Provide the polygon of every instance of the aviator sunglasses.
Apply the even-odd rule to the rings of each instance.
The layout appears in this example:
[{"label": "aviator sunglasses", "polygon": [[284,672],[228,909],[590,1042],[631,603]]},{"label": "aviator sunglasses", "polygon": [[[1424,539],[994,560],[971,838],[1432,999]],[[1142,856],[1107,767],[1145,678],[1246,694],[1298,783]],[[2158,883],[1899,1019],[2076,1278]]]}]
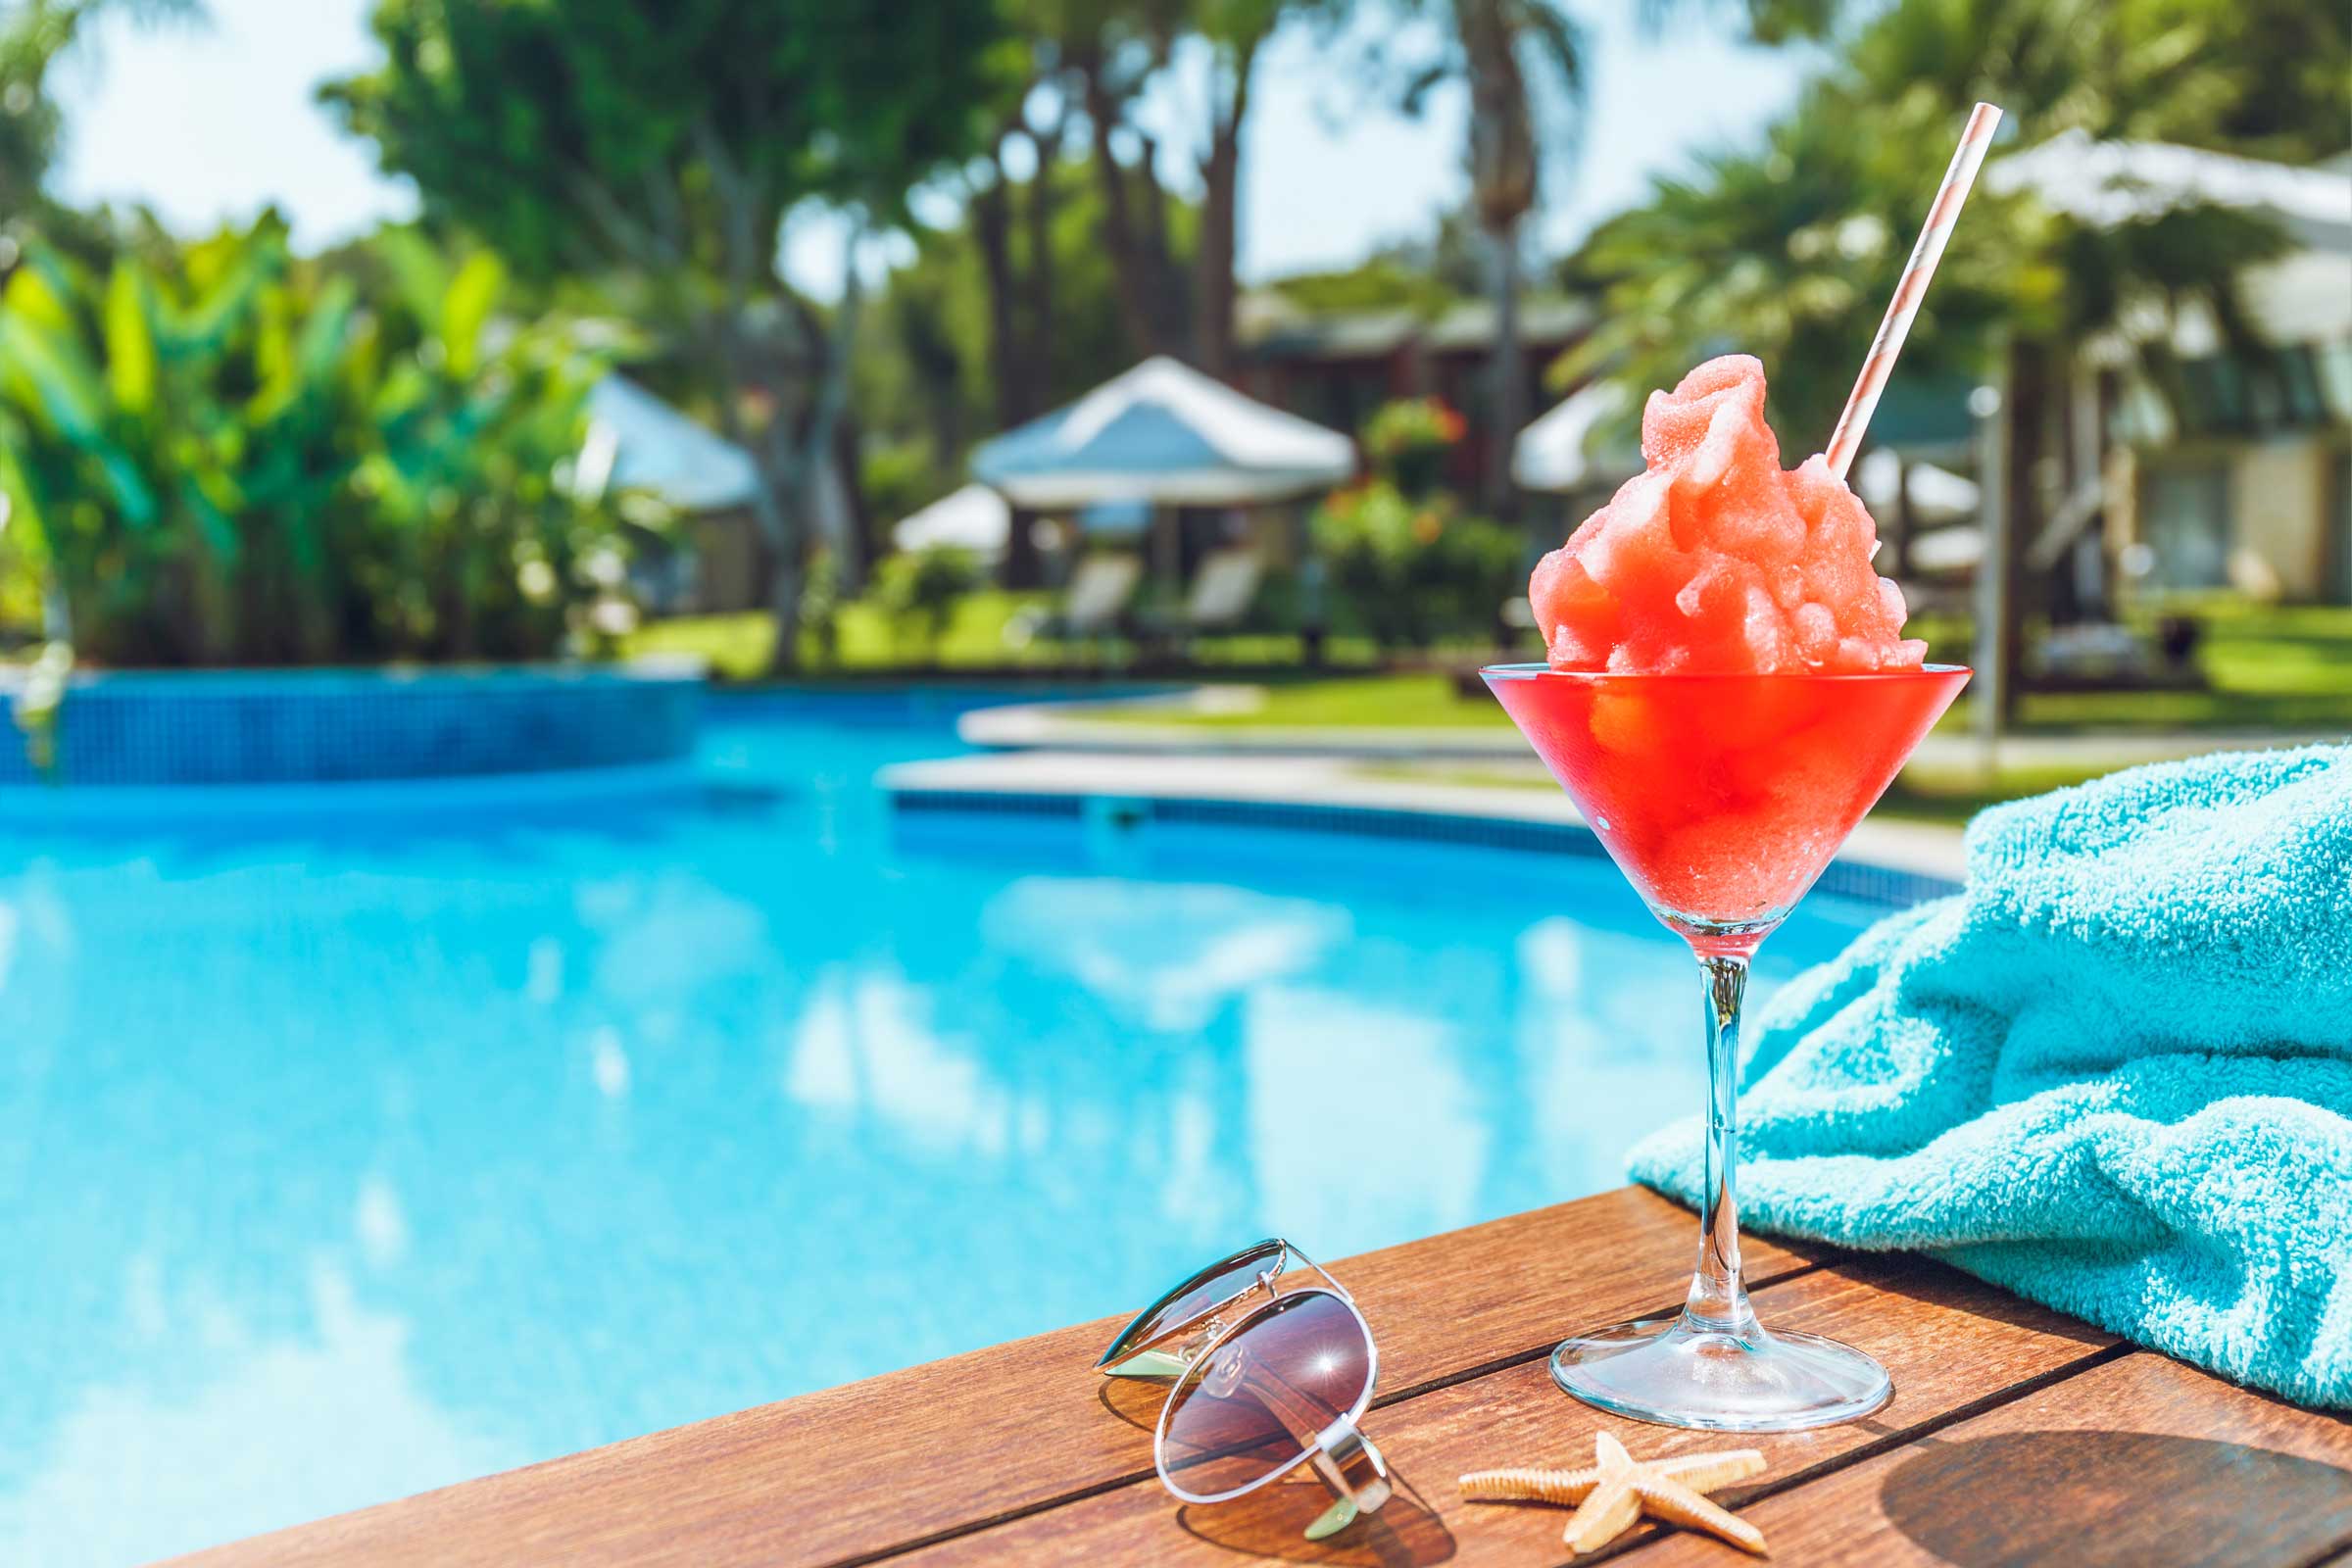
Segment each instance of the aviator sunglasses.
[{"label": "aviator sunglasses", "polygon": [[1154,1431],[1154,1462],[1160,1480],[1170,1493],[1187,1503],[1220,1503],[1255,1491],[1307,1463],[1336,1500],[1304,1533],[1320,1541],[1388,1501],[1392,1490],[1380,1451],[1355,1426],[1373,1396],[1378,1354],[1369,1329],[1345,1288],[1288,1241],[1268,1238],[1200,1271],[1150,1305],[1117,1335],[1097,1365],[1104,1376],[1173,1379]]}]

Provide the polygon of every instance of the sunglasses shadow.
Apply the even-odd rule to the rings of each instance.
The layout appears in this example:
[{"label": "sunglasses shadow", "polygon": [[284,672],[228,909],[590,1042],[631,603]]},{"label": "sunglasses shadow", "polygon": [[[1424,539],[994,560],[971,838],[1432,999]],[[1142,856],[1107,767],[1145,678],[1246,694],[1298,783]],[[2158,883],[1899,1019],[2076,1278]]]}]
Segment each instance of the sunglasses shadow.
[{"label": "sunglasses shadow", "polygon": [[1331,1495],[1309,1469],[1302,1467],[1284,1480],[1227,1503],[1180,1508],[1178,1526],[1202,1543],[1239,1553],[1317,1564],[1363,1565],[1367,1568],[1424,1568],[1453,1558],[1457,1546],[1447,1528],[1405,1478],[1392,1470],[1393,1496],[1384,1507],[1321,1542],[1305,1540],[1302,1532],[1331,1505]]},{"label": "sunglasses shadow", "polygon": [[1099,1402],[1108,1411],[1130,1426],[1149,1432],[1155,1430],[1160,1410],[1167,1400],[1175,1380],[1167,1378],[1103,1377],[1099,1379]]}]

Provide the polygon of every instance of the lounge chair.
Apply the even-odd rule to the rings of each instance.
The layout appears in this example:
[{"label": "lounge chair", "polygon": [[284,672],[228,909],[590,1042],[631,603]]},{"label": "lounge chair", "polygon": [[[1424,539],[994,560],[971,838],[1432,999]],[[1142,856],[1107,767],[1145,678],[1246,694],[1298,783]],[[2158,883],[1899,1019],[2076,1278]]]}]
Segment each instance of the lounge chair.
[{"label": "lounge chair", "polygon": [[1237,630],[1254,606],[1265,576],[1264,561],[1254,549],[1231,546],[1211,553],[1200,563],[1184,604],[1174,614],[1157,617],[1147,627],[1155,638],[1178,646],[1196,636]]},{"label": "lounge chair", "polygon": [[1058,610],[1017,616],[1007,628],[1007,641],[1019,648],[1040,637],[1074,643],[1108,638],[1124,628],[1143,575],[1142,559],[1127,553],[1090,555],[1077,564],[1064,589]]}]

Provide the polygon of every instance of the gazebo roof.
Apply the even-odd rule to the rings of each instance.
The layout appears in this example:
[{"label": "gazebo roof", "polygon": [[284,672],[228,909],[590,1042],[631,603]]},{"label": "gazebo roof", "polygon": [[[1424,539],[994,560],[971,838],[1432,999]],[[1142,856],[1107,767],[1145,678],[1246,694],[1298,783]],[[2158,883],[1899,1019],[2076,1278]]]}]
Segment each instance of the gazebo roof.
[{"label": "gazebo roof", "polygon": [[1106,501],[1177,505],[1225,505],[1279,500],[1344,481],[1355,471],[1354,446],[1347,436],[1259,402],[1169,358],[1154,356],[1063,408],[985,442],[971,457],[972,473],[1018,505],[1041,510],[1070,509]]}]

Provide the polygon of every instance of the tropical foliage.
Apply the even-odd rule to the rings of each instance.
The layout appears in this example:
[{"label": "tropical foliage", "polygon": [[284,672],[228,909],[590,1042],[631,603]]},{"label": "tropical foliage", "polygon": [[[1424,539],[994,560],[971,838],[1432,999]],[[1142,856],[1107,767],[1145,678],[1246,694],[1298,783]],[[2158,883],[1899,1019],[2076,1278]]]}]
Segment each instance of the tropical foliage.
[{"label": "tropical foliage", "polygon": [[[1602,327],[1559,368],[1565,380],[1606,368],[1636,387],[1666,385],[1705,355],[1737,348],[1772,365],[1776,424],[1817,443],[1825,437],[1908,254],[1913,230],[1971,103],[1989,98],[2007,110],[2011,126],[1995,159],[2071,129],[2101,137],[2166,140],[2266,157],[2310,160],[2340,151],[2351,137],[2342,85],[2352,74],[2352,11],[2270,0],[2249,10],[2229,0],[1903,0],[1870,19],[1758,152],[1706,158],[1690,177],[1660,180],[1649,201],[1599,227],[1572,268],[1579,282],[1603,292]],[[1906,369],[1989,373],[2002,338],[2065,339],[2111,325],[2137,305],[2162,311],[2196,294],[2228,310],[2235,270],[2278,242],[2258,225],[2213,208],[2186,208],[2103,230],[2073,222],[1979,185],[1905,351]]]},{"label": "tropical foliage", "polygon": [[1518,531],[1463,512],[1457,500],[1441,492],[1414,498],[1388,477],[1377,477],[1329,496],[1309,521],[1314,548],[1339,598],[1343,629],[1361,631],[1385,649],[1426,648],[1446,639],[1490,639],[1506,599],[1525,588],[1525,550]]},{"label": "tropical foliage", "polygon": [[0,488],[8,503],[7,552],[14,569],[46,582],[78,651],[115,663],[261,663],[550,655],[564,646],[586,600],[608,587],[619,563],[615,517],[559,480],[580,447],[591,364],[552,329],[493,327],[504,269],[480,251],[454,266],[414,234],[389,234],[355,267],[295,260],[277,220],[192,244],[135,247],[101,270],[36,246],[0,292]]},{"label": "tropical foliage", "polygon": [[1710,159],[1693,179],[1661,181],[1649,202],[1600,227],[1574,266],[1582,283],[1602,293],[1602,326],[1557,368],[1565,380],[1601,370],[1640,388],[1670,384],[1697,359],[1736,348],[1772,365],[1774,416],[1794,455],[1823,443],[1907,256],[1911,235],[1972,102],[1989,100],[2006,109],[2011,126],[1953,239],[1904,355],[1905,371],[1941,370],[1999,383],[2007,540],[1996,672],[1975,699],[2014,712],[2028,597],[2071,591],[2072,574],[2027,573],[2025,555],[2047,535],[2064,547],[2095,515],[2102,478],[2079,443],[2059,440],[2064,388],[2096,388],[2097,369],[2082,350],[2095,337],[2135,348],[2157,384],[2165,382],[2179,310],[2193,300],[2206,308],[2227,341],[2248,342],[2235,295],[2244,270],[2287,243],[2278,229],[2225,206],[2182,206],[2099,224],[2041,209],[2025,193],[1999,198],[1998,160],[2067,131],[2094,139],[2150,140],[2306,162],[2341,152],[2352,136],[2343,84],[2352,78],[2352,11],[2278,0],[1900,0],[1865,20],[1759,154]]},{"label": "tropical foliage", "polygon": [[[373,141],[385,168],[416,179],[431,221],[491,243],[535,276],[597,280],[670,344],[678,391],[752,456],[759,475],[751,507],[768,557],[778,665],[796,659],[806,564],[821,537],[847,581],[862,575],[862,544],[834,506],[859,308],[858,241],[867,222],[900,222],[911,187],[978,150],[981,110],[1005,92],[1012,66],[993,0],[927,0],[923,5],[844,7],[831,0],[574,0],[563,5],[503,0],[375,0],[370,24],[386,55],[378,70],[331,85],[324,95],[352,129]],[[785,216],[803,203],[831,204],[843,222],[846,298],[829,312],[785,284],[774,264]]]},{"label": "tropical foliage", "polygon": [[1366,458],[1374,468],[1410,492],[1430,489],[1439,477],[1446,453],[1463,439],[1467,428],[1463,416],[1441,398],[1427,396],[1395,400],[1377,408],[1364,424],[1359,440]]},{"label": "tropical foliage", "polygon": [[877,570],[871,598],[900,628],[936,650],[963,598],[982,584],[976,563],[968,552],[950,546],[936,546],[891,556]]},{"label": "tropical foliage", "polygon": [[[866,443],[868,498],[877,516],[898,518],[964,483],[964,458],[973,443],[1065,403],[1132,362],[1121,324],[1111,259],[1098,241],[1102,195],[1078,163],[1066,161],[1043,173],[1022,178],[991,173],[993,197],[1019,216],[997,231],[975,202],[959,222],[914,228],[912,255],[894,270],[870,307],[856,370],[854,409]],[[1034,560],[1006,565],[1011,581],[1034,583]],[[1180,236],[1191,232],[1193,210],[1179,206],[1168,214]],[[1024,529],[1009,544],[1016,554],[1032,544]]]}]

